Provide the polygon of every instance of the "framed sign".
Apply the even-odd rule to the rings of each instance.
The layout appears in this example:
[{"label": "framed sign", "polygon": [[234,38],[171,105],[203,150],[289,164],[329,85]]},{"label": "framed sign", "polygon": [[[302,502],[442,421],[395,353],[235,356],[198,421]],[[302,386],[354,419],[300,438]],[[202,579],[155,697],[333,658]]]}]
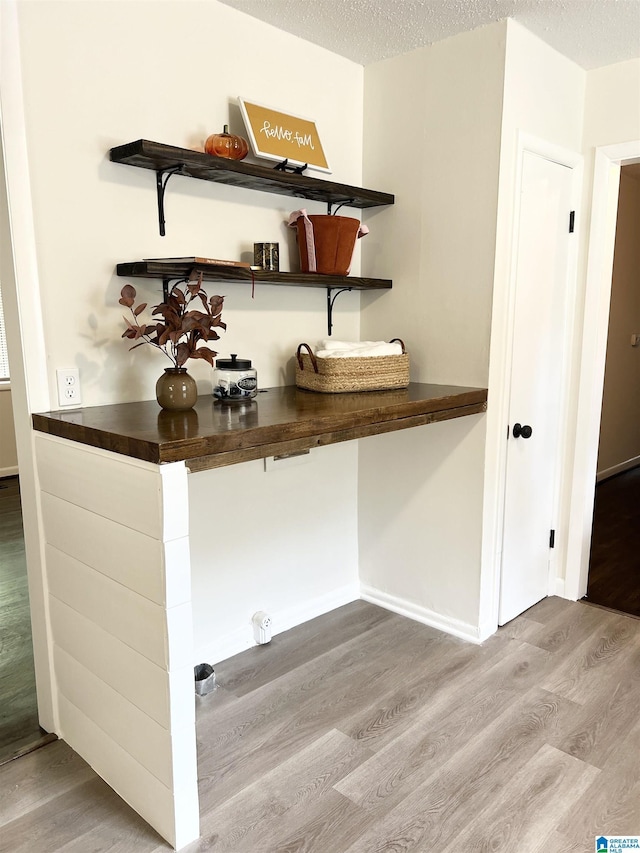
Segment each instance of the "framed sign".
[{"label": "framed sign", "polygon": [[329,173],[330,169],[319,136],[315,123],[311,120],[291,115],[239,98],[239,103],[254,155],[281,162],[287,159],[291,165],[306,165],[310,168]]}]

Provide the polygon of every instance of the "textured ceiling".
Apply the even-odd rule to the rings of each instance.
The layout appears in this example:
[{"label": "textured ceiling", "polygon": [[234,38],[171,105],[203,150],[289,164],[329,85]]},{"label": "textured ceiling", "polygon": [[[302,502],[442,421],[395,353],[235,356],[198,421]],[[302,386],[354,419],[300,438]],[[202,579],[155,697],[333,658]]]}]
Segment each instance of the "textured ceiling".
[{"label": "textured ceiling", "polygon": [[417,48],[507,17],[513,17],[551,46],[587,70],[629,59],[640,57],[640,0],[221,0],[225,4],[363,65],[408,52]]}]

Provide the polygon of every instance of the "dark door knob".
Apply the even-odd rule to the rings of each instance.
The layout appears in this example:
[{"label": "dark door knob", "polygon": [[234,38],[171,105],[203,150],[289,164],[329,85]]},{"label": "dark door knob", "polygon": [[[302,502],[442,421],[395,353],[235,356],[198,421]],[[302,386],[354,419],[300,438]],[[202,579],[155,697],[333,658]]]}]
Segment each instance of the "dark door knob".
[{"label": "dark door knob", "polygon": [[522,437],[524,439],[529,439],[532,434],[532,427],[528,425],[522,425],[519,423],[514,424],[512,433],[514,438]]}]

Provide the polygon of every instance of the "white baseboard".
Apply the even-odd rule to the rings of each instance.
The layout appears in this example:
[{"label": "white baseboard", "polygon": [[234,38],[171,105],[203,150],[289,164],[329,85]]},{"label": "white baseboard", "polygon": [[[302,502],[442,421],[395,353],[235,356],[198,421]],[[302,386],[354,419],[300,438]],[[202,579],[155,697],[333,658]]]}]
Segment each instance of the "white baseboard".
[{"label": "white baseboard", "polygon": [[625,471],[635,468],[640,466],[640,456],[637,456],[616,465],[598,472],[596,475],[596,482],[600,482]]},{"label": "white baseboard", "polygon": [[[358,599],[362,599],[386,609],[475,644],[479,644],[495,632],[495,626],[475,626],[450,617],[446,617],[410,602],[380,591],[368,585],[354,583],[312,600],[304,602],[298,606],[271,613],[274,636]],[[252,627],[249,620],[246,625],[241,627],[212,643],[200,646],[194,659],[194,666],[200,663],[215,664],[255,646]]]},{"label": "white baseboard", "polygon": [[482,643],[496,632],[498,628],[497,622],[492,620],[492,621],[481,623],[477,631],[478,635],[477,639],[471,641],[475,643]]},{"label": "white baseboard", "polygon": [[555,581],[555,589],[554,593],[557,597],[566,598],[565,587],[565,579],[557,577]]},{"label": "white baseboard", "polygon": [[[274,636],[361,598],[359,584],[354,582],[317,598],[306,600],[298,605],[270,613],[272,621],[272,635]],[[194,666],[200,663],[217,663],[255,646],[252,626],[249,619],[246,625],[239,628],[214,642],[200,647],[194,660]]]},{"label": "white baseboard", "polygon": [[18,475],[19,471],[18,466],[8,466],[10,467],[0,468],[0,479],[4,478]]},{"label": "white baseboard", "polygon": [[490,630],[484,635],[481,627],[469,624],[451,617],[447,617],[413,603],[381,591],[362,583],[360,590],[360,597],[365,600],[391,611],[415,620],[421,623],[476,644],[480,643],[496,629]]}]

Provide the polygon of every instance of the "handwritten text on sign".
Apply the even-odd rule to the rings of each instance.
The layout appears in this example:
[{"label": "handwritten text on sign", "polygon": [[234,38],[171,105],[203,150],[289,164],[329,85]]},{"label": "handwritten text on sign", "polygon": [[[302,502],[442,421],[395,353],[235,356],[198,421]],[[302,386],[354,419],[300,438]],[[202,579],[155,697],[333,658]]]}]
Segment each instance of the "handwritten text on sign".
[{"label": "handwritten text on sign", "polygon": [[243,116],[255,155],[278,161],[287,159],[294,164],[308,164],[309,167],[328,172],[330,171],[314,121],[284,113],[246,101],[241,98],[239,100]]}]

